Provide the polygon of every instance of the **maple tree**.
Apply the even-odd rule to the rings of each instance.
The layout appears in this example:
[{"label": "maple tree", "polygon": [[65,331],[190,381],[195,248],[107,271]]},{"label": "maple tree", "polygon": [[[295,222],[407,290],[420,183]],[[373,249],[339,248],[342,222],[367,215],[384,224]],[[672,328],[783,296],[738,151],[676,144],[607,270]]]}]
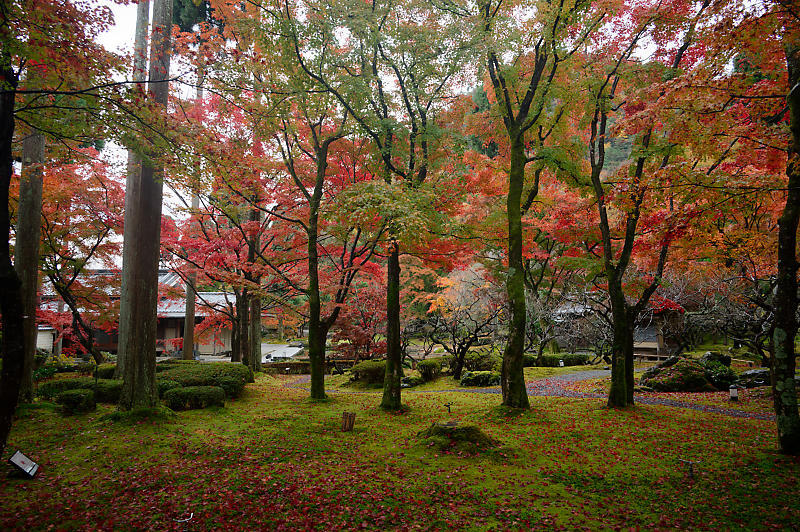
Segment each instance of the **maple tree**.
[{"label": "maple tree", "polygon": [[[111,298],[120,281],[114,264],[120,250],[118,239],[122,230],[123,188],[109,173],[108,165],[99,159],[96,150],[89,148],[51,161],[44,171],[44,191],[42,215],[42,272],[56,293],[66,305],[68,318],[51,307],[47,307],[47,315],[43,321],[52,325],[59,336],[74,340],[78,351],[90,354],[98,364],[103,361],[103,357],[94,344],[95,330],[110,332],[116,329],[118,307]],[[100,265],[108,269],[108,275],[95,275],[89,265]]]},{"label": "maple tree", "polygon": [[467,353],[492,331],[504,309],[502,298],[498,297],[498,289],[487,276],[488,272],[478,267],[453,272],[446,277],[439,278],[436,283],[440,291],[430,295],[429,322],[431,330],[427,335],[433,343],[442,346],[446,352],[453,356],[453,361],[450,366],[454,378],[460,379]]},{"label": "maple tree", "polygon": [[[2,314],[4,363],[0,380],[0,451],[4,447],[17,401],[25,364],[22,296],[18,276],[12,266],[9,237],[10,233],[9,189],[13,172],[13,142],[17,122],[32,126],[41,133],[64,139],[77,140],[87,135],[86,116],[96,110],[97,99],[101,92],[96,83],[98,75],[106,76],[119,70],[119,59],[95,42],[96,36],[110,26],[112,19],[109,7],[70,2],[22,2],[7,2],[0,13],[0,81],[2,88],[0,111],[0,230],[3,242],[0,246],[0,310]],[[65,119],[65,108],[75,120]]]},{"label": "maple tree", "polygon": [[[590,36],[598,29],[606,14],[602,7],[583,1],[560,3],[556,6],[546,6],[542,3],[531,4],[532,16],[520,16],[528,5],[523,2],[510,4],[488,1],[478,3],[483,54],[489,79],[488,84],[492,111],[498,118],[502,134],[496,135],[508,164],[506,201],[507,231],[507,294],[510,308],[508,341],[503,356],[502,376],[503,404],[515,408],[525,408],[529,406],[523,375],[523,355],[525,340],[526,307],[525,302],[522,218],[539,193],[539,180],[548,159],[548,140],[560,123],[568,101],[554,99],[559,83],[559,76]],[[535,168],[531,174],[525,171],[532,162]],[[529,32],[538,36],[531,41],[526,40]]]}]

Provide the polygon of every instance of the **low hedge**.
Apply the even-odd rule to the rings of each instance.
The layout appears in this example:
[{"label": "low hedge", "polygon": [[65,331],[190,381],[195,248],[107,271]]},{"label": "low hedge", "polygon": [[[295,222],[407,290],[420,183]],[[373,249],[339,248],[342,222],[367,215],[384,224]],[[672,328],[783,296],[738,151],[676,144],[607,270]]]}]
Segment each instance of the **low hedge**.
[{"label": "low hedge", "polygon": [[[306,374],[310,374],[311,370],[311,366],[310,362],[304,361],[288,361],[284,362],[276,362],[264,363],[262,366],[267,374],[275,375],[284,374],[299,375]],[[290,368],[288,372],[286,372],[286,368]]]},{"label": "low hedge", "polygon": [[202,386],[215,386],[222,387],[228,396],[232,398],[239,395],[247,382],[252,382],[253,376],[251,369],[243,364],[222,362],[204,363],[192,361],[178,361],[181,363],[172,363],[170,367],[159,372],[158,380],[168,380],[176,382],[183,387]]},{"label": "low hedge", "polygon": [[493,371],[468,371],[463,373],[460,382],[460,386],[494,386],[500,384],[501,376],[499,372]]},{"label": "low hedge", "polygon": [[719,362],[712,361],[704,363],[705,376],[716,388],[723,391],[728,390],[730,386],[738,381],[738,376],[731,368],[726,366]]},{"label": "low hedge", "polygon": [[417,365],[417,368],[424,383],[425,382],[429,382],[434,380],[439,377],[442,371],[443,362],[444,362],[442,358],[431,358],[420,361]]},{"label": "low hedge", "polygon": [[116,364],[110,363],[104,363],[99,365],[98,365],[96,369],[98,378],[103,379],[113,379],[116,368]]},{"label": "low hedge", "polygon": [[350,369],[353,380],[365,382],[369,384],[381,384],[384,382],[386,362],[382,360],[366,360],[355,365]]},{"label": "low hedge", "polygon": [[97,383],[92,388],[94,391],[96,401],[102,403],[109,403],[114,404],[119,402],[123,384],[122,380],[102,379],[98,379]]},{"label": "low hedge", "polygon": [[38,386],[37,393],[40,397],[47,399],[52,399],[64,391],[76,389],[93,389],[95,383],[93,377],[80,377],[76,378],[69,378],[57,379],[45,382]]},{"label": "low hedge", "polygon": [[156,366],[156,372],[158,373],[169,370],[176,366],[197,364],[198,362],[194,360],[186,360],[174,358],[170,358],[157,363]]},{"label": "low hedge", "polygon": [[37,392],[40,397],[47,399],[51,399],[65,391],[77,389],[87,389],[93,391],[96,402],[113,404],[119,402],[122,388],[122,381],[109,379],[98,379],[96,383],[93,377],[79,377],[77,378],[59,379],[46,382],[40,385]]},{"label": "low hedge", "polygon": [[464,358],[464,369],[475,372],[478,371],[498,371],[502,363],[501,359],[491,353],[483,351],[469,351]]},{"label": "low hedge", "polygon": [[[565,366],[575,366],[588,364],[590,360],[590,356],[586,354],[572,353],[562,353],[564,354],[552,355],[553,354],[543,355],[541,366],[544,367],[559,367],[559,363],[562,359]],[[535,356],[531,355],[533,358],[535,366]]]},{"label": "low hedge", "polygon": [[164,395],[169,390],[182,387],[180,383],[176,381],[168,379],[163,379],[157,376],[157,382],[158,394],[161,399]]},{"label": "low hedge", "polygon": [[407,376],[402,379],[401,383],[401,387],[413,387],[421,385],[425,382],[423,378],[418,376]]},{"label": "low hedge", "polygon": [[70,389],[59,393],[56,397],[56,403],[61,405],[62,413],[68,415],[93,411],[96,409],[96,403],[94,393],[91,389]]},{"label": "low hedge", "polygon": [[191,386],[187,387],[175,388],[169,390],[164,393],[164,400],[168,407],[174,410],[199,409],[205,408],[209,406],[224,406],[225,394],[225,390],[218,386]]}]

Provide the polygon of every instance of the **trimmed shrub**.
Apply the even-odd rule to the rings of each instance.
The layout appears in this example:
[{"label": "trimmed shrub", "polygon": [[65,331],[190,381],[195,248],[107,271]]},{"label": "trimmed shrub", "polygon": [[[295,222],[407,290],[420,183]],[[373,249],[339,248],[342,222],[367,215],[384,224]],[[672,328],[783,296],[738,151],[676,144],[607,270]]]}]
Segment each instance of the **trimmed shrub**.
[{"label": "trimmed shrub", "polygon": [[714,388],[705,375],[705,370],[703,366],[696,361],[688,359],[680,359],[674,364],[668,367],[661,369],[657,374],[647,378],[643,377],[640,383],[661,392],[697,392],[714,391]]},{"label": "trimmed shrub", "polygon": [[56,398],[56,403],[61,405],[62,411],[65,415],[88,412],[96,409],[96,404],[93,390],[87,389],[71,389],[59,393]]},{"label": "trimmed shrub", "polygon": [[67,390],[80,389],[86,389],[94,391],[95,402],[106,403],[117,403],[121,394],[122,384],[122,380],[102,379],[98,379],[97,383],[93,377],[80,377],[78,378],[71,378],[54,380],[43,383],[38,388],[38,395],[43,398],[50,399]]},{"label": "trimmed shrub", "polygon": [[460,386],[494,386],[500,384],[501,376],[499,372],[491,371],[467,371],[462,376],[460,382]]},{"label": "trimmed shrub", "polygon": [[589,355],[583,354],[562,353],[557,355],[543,355],[541,367],[559,367],[559,363],[562,359],[564,362],[564,366],[575,366],[588,364],[590,359]]},{"label": "trimmed shrub", "polygon": [[425,446],[434,447],[444,452],[476,454],[482,452],[490,451],[495,448],[500,447],[500,443],[487,435],[475,425],[448,424],[440,424],[434,423],[427,429],[417,434]]},{"label": "trimmed shrub", "polygon": [[82,362],[77,365],[77,372],[83,375],[94,375],[94,372],[97,365],[93,362]]},{"label": "trimmed shrub", "polygon": [[182,387],[182,385],[178,382],[173,380],[165,379],[158,377],[157,382],[158,393],[160,398],[163,398],[164,394],[169,390]]},{"label": "trimmed shrub", "polygon": [[221,387],[215,386],[188,386],[190,387],[174,388],[164,393],[164,400],[169,408],[173,410],[198,409],[205,408],[209,406],[224,406],[225,392]]},{"label": "trimmed shrub", "polygon": [[386,363],[382,360],[365,360],[354,366],[351,369],[352,380],[361,381],[370,384],[382,384],[384,381]]},{"label": "trimmed shrub", "polygon": [[431,358],[420,361],[417,365],[417,368],[424,383],[425,382],[429,382],[438,378],[442,371],[442,366],[443,362],[442,358]]},{"label": "trimmed shrub", "polygon": [[710,361],[704,364],[705,376],[718,390],[728,390],[731,385],[738,381],[738,375],[730,368],[725,366],[722,362]]},{"label": "trimmed shrub", "polygon": [[158,375],[160,380],[169,380],[174,381],[184,387],[199,386],[220,386],[224,383],[227,388],[238,395],[247,382],[252,382],[253,374],[249,367],[236,363],[219,362],[211,363],[204,363],[192,361],[180,361],[181,363],[172,365],[169,369],[162,370]]},{"label": "trimmed shrub", "polygon": [[198,362],[194,360],[186,360],[174,358],[170,358],[157,363],[156,366],[156,371],[157,373],[165,371],[170,369],[176,366],[198,364]]},{"label": "trimmed shrub", "polygon": [[245,384],[235,377],[227,376],[221,376],[216,379],[216,385],[222,388],[225,392],[226,397],[231,398],[237,398],[244,388]]},{"label": "trimmed shrub", "polygon": [[425,382],[423,378],[419,376],[407,376],[402,378],[401,385],[403,387],[413,387],[421,385]]},{"label": "trimmed shrub", "polygon": [[51,364],[41,366],[33,371],[33,378],[34,382],[37,382],[51,378],[56,374],[57,370],[56,366]]},{"label": "trimmed shrub", "polygon": [[442,373],[448,373],[452,371],[454,364],[455,359],[453,355],[447,354],[441,357],[442,363]]},{"label": "trimmed shrub", "polygon": [[536,367],[537,357],[536,355],[530,353],[527,353],[523,354],[523,366],[526,367]]},{"label": "trimmed shrub", "polygon": [[41,397],[47,399],[52,399],[64,391],[76,389],[94,389],[94,379],[90,377],[80,377],[78,378],[68,378],[52,380],[38,385],[37,394]]},{"label": "trimmed shrub", "polygon": [[98,378],[103,379],[114,379],[114,373],[116,368],[116,364],[104,363],[97,366],[97,374]]},{"label": "trimmed shrub", "polygon": [[464,362],[464,369],[474,372],[479,371],[493,371],[497,370],[502,362],[501,359],[488,352],[482,351],[470,351],[465,355]]},{"label": "trimmed shrub", "polygon": [[52,354],[49,350],[41,348],[37,348],[34,357],[34,369],[37,369],[43,366],[50,358]]},{"label": "trimmed shrub", "polygon": [[96,401],[102,403],[118,403],[121,394],[123,382],[121,380],[103,379],[98,379],[97,383],[92,388],[94,391]]},{"label": "trimmed shrub", "polygon": [[[311,370],[311,366],[310,362],[300,361],[287,361],[285,362],[276,362],[264,363],[262,366],[267,374],[273,375],[288,374],[295,375],[310,374]],[[290,372],[286,372],[286,368],[289,368]]]}]

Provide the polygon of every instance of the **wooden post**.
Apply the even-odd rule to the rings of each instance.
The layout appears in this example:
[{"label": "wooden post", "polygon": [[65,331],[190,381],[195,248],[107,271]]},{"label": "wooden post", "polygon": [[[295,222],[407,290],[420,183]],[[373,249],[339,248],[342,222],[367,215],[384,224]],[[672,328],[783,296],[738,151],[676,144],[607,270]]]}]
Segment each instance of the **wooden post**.
[{"label": "wooden post", "polygon": [[355,419],[355,413],[343,412],[342,417],[342,432],[348,432],[353,430]]}]

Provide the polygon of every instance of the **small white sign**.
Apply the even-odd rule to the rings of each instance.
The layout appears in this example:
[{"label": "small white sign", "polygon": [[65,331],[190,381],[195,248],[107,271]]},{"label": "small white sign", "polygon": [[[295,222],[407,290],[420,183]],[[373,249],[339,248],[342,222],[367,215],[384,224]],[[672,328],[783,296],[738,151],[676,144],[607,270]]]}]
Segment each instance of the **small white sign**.
[{"label": "small white sign", "polygon": [[13,465],[32,478],[35,476],[39,469],[39,465],[26,456],[18,450],[9,458],[9,462]]}]

